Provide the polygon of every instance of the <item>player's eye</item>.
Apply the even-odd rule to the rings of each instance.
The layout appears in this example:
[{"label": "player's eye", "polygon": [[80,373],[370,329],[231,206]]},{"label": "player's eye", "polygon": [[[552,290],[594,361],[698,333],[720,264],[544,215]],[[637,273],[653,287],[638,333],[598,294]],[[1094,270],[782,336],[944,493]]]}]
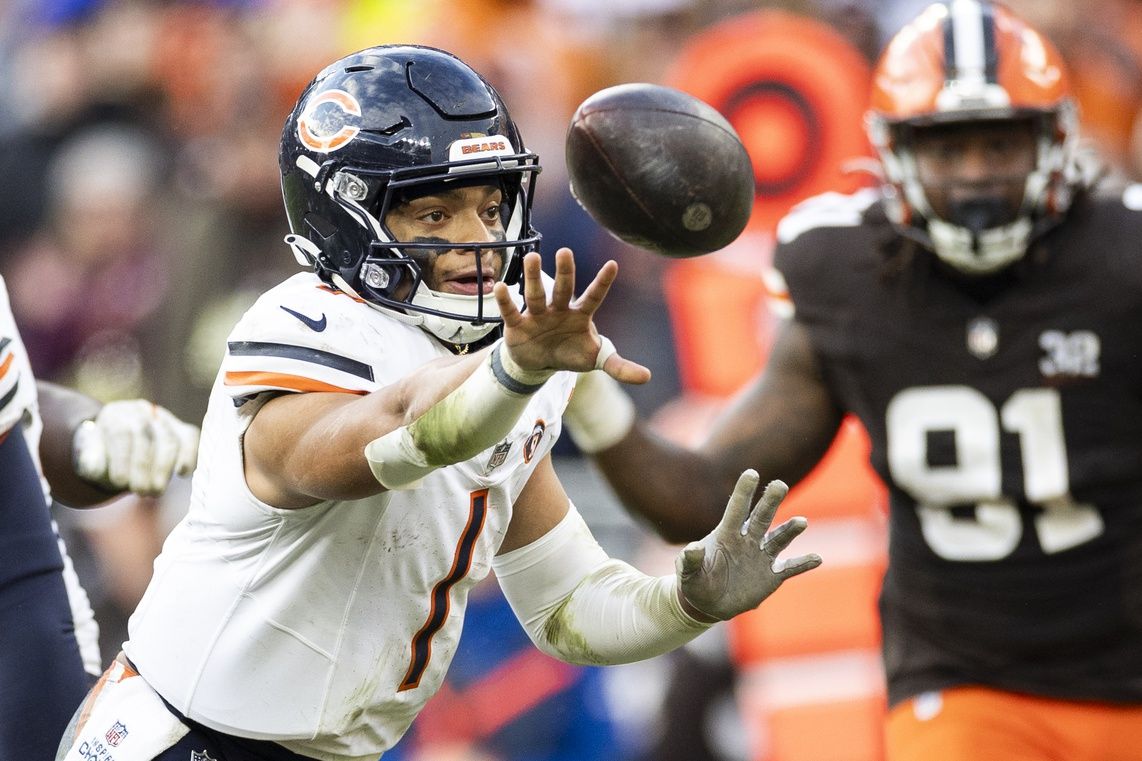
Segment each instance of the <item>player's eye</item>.
[{"label": "player's eye", "polygon": [[943,141],[936,144],[934,151],[935,156],[941,161],[947,163],[952,163],[959,160],[964,153],[963,146],[956,142],[952,141]]},{"label": "player's eye", "polygon": [[433,224],[439,224],[445,220],[446,216],[443,210],[439,209],[433,209],[422,212],[418,217],[419,220],[425,222]]}]

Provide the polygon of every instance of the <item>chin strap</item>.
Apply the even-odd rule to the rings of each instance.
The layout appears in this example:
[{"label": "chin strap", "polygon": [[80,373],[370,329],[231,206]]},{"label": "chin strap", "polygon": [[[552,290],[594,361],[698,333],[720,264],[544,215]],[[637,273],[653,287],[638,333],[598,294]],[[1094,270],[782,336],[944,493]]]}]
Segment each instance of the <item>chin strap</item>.
[{"label": "chin strap", "polygon": [[1029,245],[1032,226],[1030,218],[1023,217],[1010,224],[987,229],[974,233],[967,228],[935,218],[928,220],[928,229],[933,250],[943,260],[960,271],[974,275],[984,275],[994,273],[1020,259],[1026,252]]},{"label": "chin strap", "polygon": [[308,267],[314,266],[318,258],[322,252],[319,246],[303,236],[291,233],[284,238],[285,243],[289,246],[296,260],[301,266]]}]

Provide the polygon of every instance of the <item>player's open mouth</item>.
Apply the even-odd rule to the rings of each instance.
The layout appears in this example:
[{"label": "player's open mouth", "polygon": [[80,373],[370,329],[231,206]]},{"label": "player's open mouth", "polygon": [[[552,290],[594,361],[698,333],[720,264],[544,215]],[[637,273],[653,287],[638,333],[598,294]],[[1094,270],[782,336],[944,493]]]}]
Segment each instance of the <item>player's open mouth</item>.
[{"label": "player's open mouth", "polygon": [[452,278],[442,284],[441,291],[461,295],[476,295],[480,293],[488,294],[492,292],[495,281],[493,277],[485,277],[479,280],[475,275]]}]

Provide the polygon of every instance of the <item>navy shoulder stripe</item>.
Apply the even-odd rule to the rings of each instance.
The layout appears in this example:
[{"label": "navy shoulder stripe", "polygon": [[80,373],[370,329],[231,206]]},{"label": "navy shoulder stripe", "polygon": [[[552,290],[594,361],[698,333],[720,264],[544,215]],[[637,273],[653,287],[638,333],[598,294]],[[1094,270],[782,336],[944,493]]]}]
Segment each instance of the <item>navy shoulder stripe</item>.
[{"label": "navy shoulder stripe", "polygon": [[333,353],[307,347],[278,343],[266,342],[240,341],[228,343],[229,354],[236,356],[268,356],[292,359],[316,364],[338,370],[374,382],[373,370],[370,365]]}]

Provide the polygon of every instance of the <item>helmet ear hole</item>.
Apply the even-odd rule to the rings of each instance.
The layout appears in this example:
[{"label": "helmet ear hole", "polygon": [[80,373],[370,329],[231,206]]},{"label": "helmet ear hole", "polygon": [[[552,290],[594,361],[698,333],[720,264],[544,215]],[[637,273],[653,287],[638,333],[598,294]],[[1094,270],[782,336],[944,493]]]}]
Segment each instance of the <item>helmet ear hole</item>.
[{"label": "helmet ear hole", "polygon": [[335,225],[323,216],[310,212],[305,215],[304,220],[305,225],[317,235],[324,239],[330,239],[337,233],[337,229]]}]

